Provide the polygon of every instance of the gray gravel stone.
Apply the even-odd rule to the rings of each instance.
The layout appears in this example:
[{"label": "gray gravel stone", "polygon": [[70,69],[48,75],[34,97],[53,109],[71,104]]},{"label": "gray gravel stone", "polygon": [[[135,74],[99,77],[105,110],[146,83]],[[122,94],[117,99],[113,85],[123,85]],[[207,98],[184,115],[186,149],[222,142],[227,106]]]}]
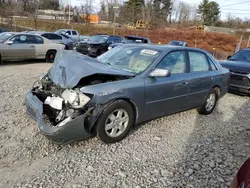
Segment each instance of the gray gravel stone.
[{"label": "gray gravel stone", "polygon": [[210,167],[213,168],[215,167],[215,165],[214,161],[211,161],[209,164]]}]

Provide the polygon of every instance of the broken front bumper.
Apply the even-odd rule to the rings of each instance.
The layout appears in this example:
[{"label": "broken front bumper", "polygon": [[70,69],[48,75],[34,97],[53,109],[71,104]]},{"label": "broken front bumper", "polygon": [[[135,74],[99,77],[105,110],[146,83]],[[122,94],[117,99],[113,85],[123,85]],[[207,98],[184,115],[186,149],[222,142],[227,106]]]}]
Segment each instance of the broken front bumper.
[{"label": "broken front bumper", "polygon": [[25,99],[25,104],[27,109],[27,113],[34,119],[37,121],[38,127],[41,133],[50,139],[58,144],[66,144],[74,141],[86,139],[92,137],[92,134],[88,133],[85,127],[84,123],[88,113],[86,113],[70,121],[64,125],[60,127],[52,126],[47,124],[44,118],[43,113],[43,104],[32,92],[28,92]]}]

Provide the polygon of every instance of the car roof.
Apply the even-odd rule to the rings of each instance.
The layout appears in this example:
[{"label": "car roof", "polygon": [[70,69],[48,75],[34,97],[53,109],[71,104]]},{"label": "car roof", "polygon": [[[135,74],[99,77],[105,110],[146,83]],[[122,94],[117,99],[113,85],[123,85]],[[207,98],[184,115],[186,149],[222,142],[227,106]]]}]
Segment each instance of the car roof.
[{"label": "car roof", "polygon": [[178,40],[173,40],[169,42],[179,42],[186,43],[186,41]]},{"label": "car roof", "polygon": [[144,39],[149,39],[144,37],[138,36],[127,35],[126,37],[125,35],[125,39],[127,37],[131,38]]},{"label": "car roof", "polygon": [[96,34],[91,36],[101,36],[106,37],[104,36],[109,37],[121,37],[117,35],[113,35],[101,34]]},{"label": "car roof", "polygon": [[128,44],[125,46],[130,46],[137,47],[141,45],[141,47],[153,49],[161,51],[179,50],[192,50],[200,52],[204,52],[207,53],[206,51],[198,48],[187,47],[179,46],[172,45],[162,44]]},{"label": "car roof", "polygon": [[18,34],[20,32],[3,32],[1,33],[0,34]]}]

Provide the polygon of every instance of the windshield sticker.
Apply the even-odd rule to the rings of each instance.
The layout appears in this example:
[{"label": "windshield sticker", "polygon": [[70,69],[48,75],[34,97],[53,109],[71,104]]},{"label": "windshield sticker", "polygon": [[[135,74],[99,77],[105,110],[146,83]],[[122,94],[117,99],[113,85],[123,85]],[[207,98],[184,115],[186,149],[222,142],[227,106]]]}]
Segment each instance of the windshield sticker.
[{"label": "windshield sticker", "polygon": [[141,55],[154,55],[158,54],[158,52],[153,50],[145,49],[144,48],[141,52]]}]

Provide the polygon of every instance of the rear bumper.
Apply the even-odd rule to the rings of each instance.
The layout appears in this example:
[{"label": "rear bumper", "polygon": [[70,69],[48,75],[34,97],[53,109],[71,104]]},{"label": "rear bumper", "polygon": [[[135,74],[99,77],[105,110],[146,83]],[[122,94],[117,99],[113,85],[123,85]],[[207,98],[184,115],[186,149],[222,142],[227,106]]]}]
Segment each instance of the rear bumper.
[{"label": "rear bumper", "polygon": [[60,127],[59,127],[48,125],[43,115],[43,104],[32,92],[28,92],[25,99],[25,103],[28,115],[30,115],[33,119],[37,121],[37,125],[41,133],[54,142],[58,144],[66,144],[74,141],[86,139],[92,137],[92,134],[88,133],[85,127],[85,120],[87,116],[87,113],[84,114],[70,121],[64,125]]}]

